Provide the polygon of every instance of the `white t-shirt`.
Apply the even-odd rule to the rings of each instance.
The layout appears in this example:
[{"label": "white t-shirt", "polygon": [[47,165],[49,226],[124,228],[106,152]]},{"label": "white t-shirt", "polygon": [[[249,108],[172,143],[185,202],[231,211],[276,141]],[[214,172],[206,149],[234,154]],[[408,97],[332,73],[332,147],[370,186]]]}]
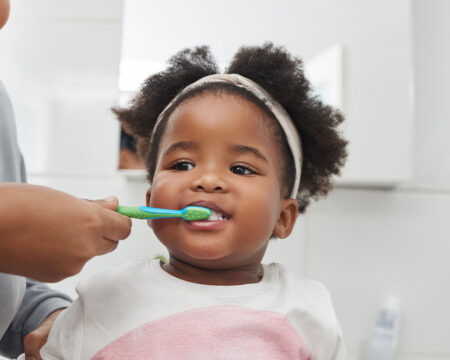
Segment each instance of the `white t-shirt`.
[{"label": "white t-shirt", "polygon": [[81,282],[77,288],[79,297],[70,308],[64,311],[55,322],[46,344],[41,351],[42,358],[48,360],[56,359],[133,360],[146,359],[227,360],[234,359],[287,360],[294,359],[305,360],[309,359],[320,360],[344,359],[344,349],[341,332],[328,292],[320,283],[309,280],[297,280],[279,264],[263,265],[263,277],[261,281],[253,284],[226,286],[203,285],[185,281],[168,274],[161,268],[159,260],[144,259],[132,261],[115,270],[99,274]]}]

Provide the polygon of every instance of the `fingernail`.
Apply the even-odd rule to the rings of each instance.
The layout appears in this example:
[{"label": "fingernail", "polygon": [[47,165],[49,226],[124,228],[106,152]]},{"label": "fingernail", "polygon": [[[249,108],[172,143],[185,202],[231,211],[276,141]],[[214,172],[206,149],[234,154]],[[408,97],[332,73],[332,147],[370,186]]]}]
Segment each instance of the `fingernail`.
[{"label": "fingernail", "polygon": [[104,201],[109,202],[113,202],[115,201],[115,197],[113,196],[109,196],[105,198]]}]

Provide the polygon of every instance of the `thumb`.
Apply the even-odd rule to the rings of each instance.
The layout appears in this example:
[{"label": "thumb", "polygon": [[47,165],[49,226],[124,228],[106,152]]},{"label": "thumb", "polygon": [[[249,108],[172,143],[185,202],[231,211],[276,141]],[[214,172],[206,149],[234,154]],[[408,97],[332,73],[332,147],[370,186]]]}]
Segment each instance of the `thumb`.
[{"label": "thumb", "polygon": [[98,204],[107,209],[114,211],[116,210],[119,204],[118,198],[114,196],[110,196],[102,200],[94,200],[93,202]]}]

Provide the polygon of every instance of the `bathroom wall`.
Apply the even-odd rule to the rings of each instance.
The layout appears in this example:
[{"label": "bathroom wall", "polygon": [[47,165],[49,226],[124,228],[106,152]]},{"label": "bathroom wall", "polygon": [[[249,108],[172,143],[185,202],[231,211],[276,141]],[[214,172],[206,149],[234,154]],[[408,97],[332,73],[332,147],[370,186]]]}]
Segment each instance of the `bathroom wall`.
[{"label": "bathroom wall", "polygon": [[[412,38],[414,81],[414,98],[413,176],[412,181],[390,189],[341,186],[334,190],[327,199],[312,205],[305,216],[300,217],[294,233],[287,239],[271,242],[265,261],[281,261],[298,276],[305,276],[322,281],[331,291],[337,313],[342,325],[350,360],[359,359],[362,346],[369,336],[379,308],[389,295],[398,296],[401,303],[402,317],[399,360],[450,360],[450,290],[449,284],[450,264],[450,232],[448,225],[450,214],[450,162],[447,155],[450,151],[448,137],[450,133],[450,27],[450,2],[446,0],[412,0]],[[123,204],[143,204],[147,186],[142,177],[110,172],[111,164],[107,169],[100,174],[30,174],[29,182],[54,187],[85,198],[99,198],[112,194],[117,195]],[[99,271],[118,266],[129,259],[166,252],[143,221],[134,220],[132,235],[120,244],[114,253],[100,257],[88,263],[80,274],[52,285],[74,296],[77,281]],[[104,1],[85,2],[83,6],[92,6],[94,16],[89,20],[77,13],[62,16],[50,12],[58,10],[57,1],[42,1],[44,14],[38,20],[35,13],[22,15],[18,22],[26,25],[46,22],[52,24],[81,22],[86,26],[95,25],[120,28],[120,5]],[[20,103],[21,86],[27,87],[27,79],[15,73],[18,84],[14,84],[13,74],[9,73],[7,86],[14,88],[11,94],[14,103]],[[45,64],[22,60],[21,65],[29,73],[44,71],[51,75],[52,67],[47,68]],[[54,40],[62,43],[65,35],[55,27]],[[84,54],[73,54],[77,58],[70,66],[75,67],[84,61]],[[383,139],[379,139],[373,147],[374,157],[383,146]],[[103,59],[105,66],[117,66],[116,60]],[[110,164],[117,156],[112,153],[104,159]],[[79,145],[86,144],[87,138],[79,137]],[[24,12],[26,2],[17,0]],[[111,17],[105,15],[112,7],[114,11]],[[7,36],[0,32],[0,43]],[[385,14],[381,13],[377,15],[382,22]],[[19,125],[23,119],[17,113]],[[15,32],[22,30],[18,23]],[[9,34],[14,30],[12,25]]]},{"label": "bathroom wall", "polygon": [[450,231],[447,224],[450,219],[450,161],[447,155],[450,151],[449,135],[450,131],[450,27],[449,22],[450,2],[443,0],[434,1],[414,0],[412,4],[413,14],[413,30],[415,101],[414,174],[412,182],[390,190],[337,188],[329,198],[314,205],[305,220],[304,240],[306,276],[322,280],[329,288],[333,296],[337,312],[342,324],[350,359],[358,359],[363,342],[368,338],[379,308],[390,294],[398,296],[401,302],[402,318],[400,338],[400,360],[419,360],[450,359],[450,289],[449,285],[450,265]]}]

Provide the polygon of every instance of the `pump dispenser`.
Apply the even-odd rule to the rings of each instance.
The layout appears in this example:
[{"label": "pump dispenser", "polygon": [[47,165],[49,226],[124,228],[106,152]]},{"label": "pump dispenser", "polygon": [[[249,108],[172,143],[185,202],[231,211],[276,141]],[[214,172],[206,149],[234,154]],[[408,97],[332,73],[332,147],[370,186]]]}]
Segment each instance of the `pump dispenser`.
[{"label": "pump dispenser", "polygon": [[398,346],[400,311],[399,299],[395,297],[389,297],[379,312],[378,318],[372,333],[372,336],[367,346],[363,359],[366,360],[394,360],[396,357],[396,351]]}]

